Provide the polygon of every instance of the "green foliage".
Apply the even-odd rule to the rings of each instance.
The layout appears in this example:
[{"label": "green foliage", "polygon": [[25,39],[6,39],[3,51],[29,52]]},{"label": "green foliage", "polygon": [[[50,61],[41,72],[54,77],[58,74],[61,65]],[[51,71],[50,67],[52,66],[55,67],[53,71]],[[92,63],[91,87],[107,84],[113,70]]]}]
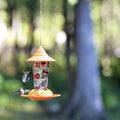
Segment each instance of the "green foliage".
[{"label": "green foliage", "polygon": [[73,5],[77,4],[78,0],[67,0],[69,4]]},{"label": "green foliage", "polygon": [[112,76],[112,84],[113,84],[118,88],[120,88],[120,59],[118,58],[112,57],[111,60],[111,64],[112,74],[111,78]]},{"label": "green foliage", "polygon": [[9,78],[3,77],[1,74],[0,77],[0,84],[1,88],[0,86],[0,92],[2,92],[9,93],[9,94],[13,91],[19,88],[20,88],[20,82],[17,80],[13,78]]}]

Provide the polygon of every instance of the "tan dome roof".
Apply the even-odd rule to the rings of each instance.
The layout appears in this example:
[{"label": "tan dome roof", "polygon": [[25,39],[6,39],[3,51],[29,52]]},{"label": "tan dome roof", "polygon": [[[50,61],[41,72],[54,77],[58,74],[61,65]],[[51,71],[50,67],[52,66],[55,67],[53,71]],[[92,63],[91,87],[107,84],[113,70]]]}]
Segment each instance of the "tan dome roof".
[{"label": "tan dome roof", "polygon": [[41,45],[35,52],[32,57],[29,58],[25,61],[31,62],[44,61],[52,62],[57,61],[49,56],[48,55],[44,49],[43,49]]}]

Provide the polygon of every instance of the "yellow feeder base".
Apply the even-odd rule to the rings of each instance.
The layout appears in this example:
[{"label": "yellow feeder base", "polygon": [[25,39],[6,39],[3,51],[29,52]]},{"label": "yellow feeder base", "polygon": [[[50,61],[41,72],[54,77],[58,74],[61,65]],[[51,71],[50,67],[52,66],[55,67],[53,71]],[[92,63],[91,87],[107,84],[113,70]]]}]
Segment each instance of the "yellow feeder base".
[{"label": "yellow feeder base", "polygon": [[49,100],[54,98],[57,97],[62,96],[59,94],[53,94],[53,93],[50,89],[44,90],[39,89],[41,90],[39,90],[33,89],[27,94],[29,95],[21,95],[21,97],[25,97],[33,100]]}]

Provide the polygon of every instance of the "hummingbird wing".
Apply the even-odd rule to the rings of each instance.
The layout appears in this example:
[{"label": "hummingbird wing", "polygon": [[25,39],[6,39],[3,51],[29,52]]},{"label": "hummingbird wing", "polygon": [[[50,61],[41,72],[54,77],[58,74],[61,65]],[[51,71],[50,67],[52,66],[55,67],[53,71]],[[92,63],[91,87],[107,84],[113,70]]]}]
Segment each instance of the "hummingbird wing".
[{"label": "hummingbird wing", "polygon": [[22,77],[22,80],[24,83],[29,81],[30,77],[29,79],[28,74],[31,72],[29,71],[25,71],[22,73],[24,73]]}]

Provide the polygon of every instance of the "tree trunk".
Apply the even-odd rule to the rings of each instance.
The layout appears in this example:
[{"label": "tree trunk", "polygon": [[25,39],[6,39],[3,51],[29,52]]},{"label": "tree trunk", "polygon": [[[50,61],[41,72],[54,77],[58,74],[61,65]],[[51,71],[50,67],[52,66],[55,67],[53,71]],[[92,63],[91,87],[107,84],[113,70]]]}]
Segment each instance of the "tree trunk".
[{"label": "tree trunk", "polygon": [[67,75],[68,83],[68,89],[70,93],[73,91],[73,82],[72,84],[73,80],[73,75],[71,74],[71,70],[70,57],[71,53],[70,42],[72,38],[72,32],[71,34],[69,27],[70,29],[71,24],[70,26],[70,22],[67,17],[68,17],[68,9],[67,11],[68,4],[67,0],[64,0],[63,2],[63,6],[64,10],[63,13],[65,20],[64,26],[64,30],[66,33],[67,37],[65,50],[66,64]]},{"label": "tree trunk", "polygon": [[74,90],[73,95],[68,105],[64,111],[64,114],[68,115],[69,119],[72,117],[73,117],[75,111],[79,109],[81,120],[104,120],[103,104],[102,104],[100,88],[100,79],[98,66],[96,50],[94,46],[94,41],[93,43],[94,38],[93,35],[92,22],[90,16],[90,4],[88,0],[79,0],[79,1],[76,7],[75,29],[76,31],[75,35],[76,39],[76,47],[77,61],[77,65],[76,69],[77,73],[75,86]]}]

